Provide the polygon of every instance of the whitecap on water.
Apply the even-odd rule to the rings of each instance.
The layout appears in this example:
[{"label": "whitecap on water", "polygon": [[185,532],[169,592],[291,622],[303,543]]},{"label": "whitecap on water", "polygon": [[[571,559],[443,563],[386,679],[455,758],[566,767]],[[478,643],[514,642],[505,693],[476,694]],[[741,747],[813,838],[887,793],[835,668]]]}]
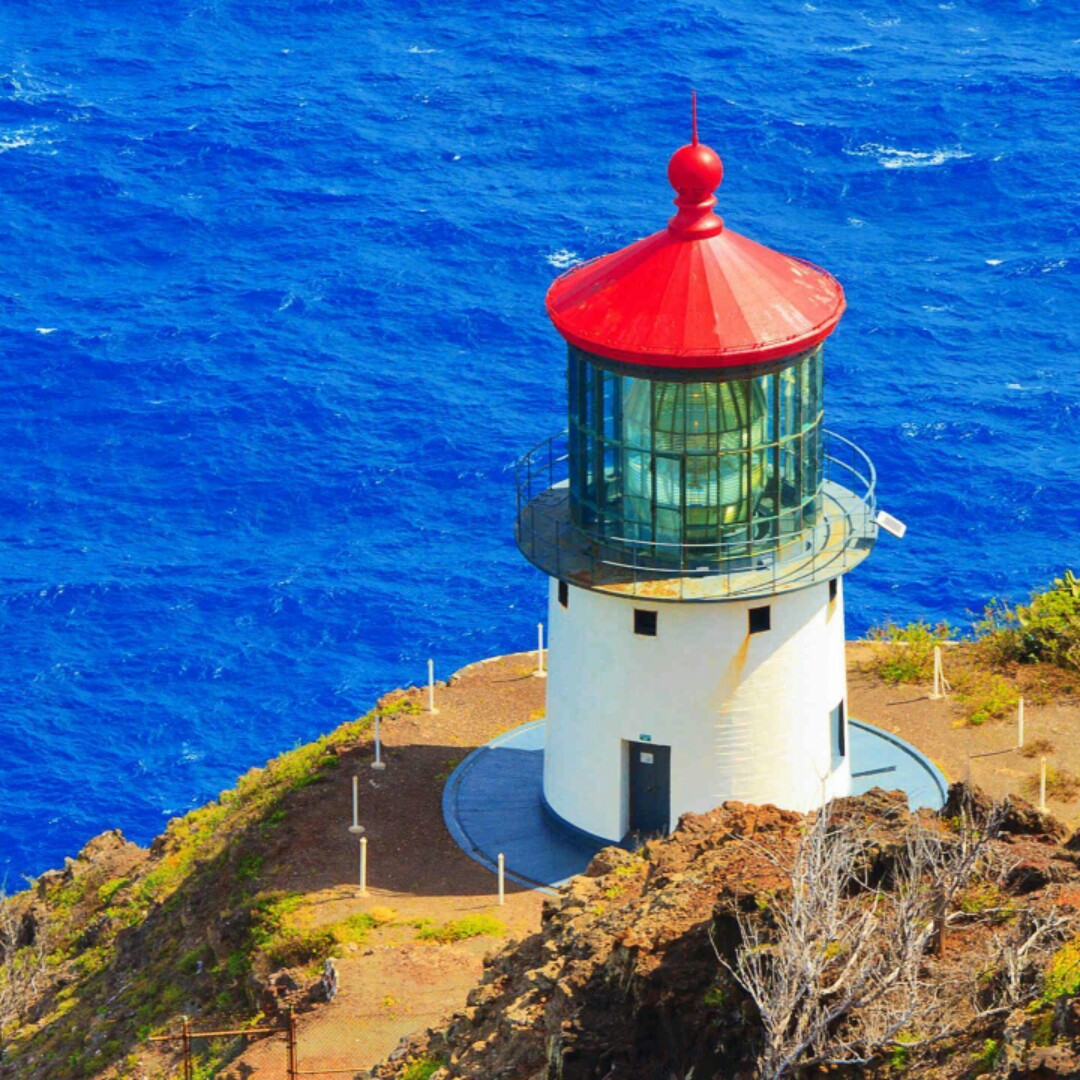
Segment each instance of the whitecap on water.
[{"label": "whitecap on water", "polygon": [[546,257],[547,262],[554,267],[560,269],[565,269],[582,262],[577,253],[564,248],[549,254]]},{"label": "whitecap on water", "polygon": [[876,143],[864,143],[857,150],[844,149],[844,153],[850,156],[873,156],[883,167],[892,169],[928,167],[942,165],[949,161],[967,159],[973,156],[959,147],[935,149],[931,151],[905,150]]},{"label": "whitecap on water", "polygon": [[53,327],[35,327],[36,332],[42,335],[47,335],[51,334],[55,332],[57,328]]}]

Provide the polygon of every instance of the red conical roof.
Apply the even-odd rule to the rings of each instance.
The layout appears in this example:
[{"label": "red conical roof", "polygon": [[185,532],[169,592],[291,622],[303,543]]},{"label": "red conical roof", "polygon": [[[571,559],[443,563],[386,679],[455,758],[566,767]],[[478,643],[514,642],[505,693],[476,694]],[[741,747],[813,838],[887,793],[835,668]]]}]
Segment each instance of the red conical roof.
[{"label": "red conical roof", "polygon": [[817,345],[834,329],[845,307],[842,287],[829,273],[805,261],[776,252],[728,229],[712,211],[723,170],[718,154],[695,140],[674,152],[667,173],[679,196],[674,200],[679,210],[665,230],[573,269],[556,280],[547,293],[547,310],[556,328],[568,342],[590,353],[628,363],[656,367],[699,369],[734,367],[777,359]]}]

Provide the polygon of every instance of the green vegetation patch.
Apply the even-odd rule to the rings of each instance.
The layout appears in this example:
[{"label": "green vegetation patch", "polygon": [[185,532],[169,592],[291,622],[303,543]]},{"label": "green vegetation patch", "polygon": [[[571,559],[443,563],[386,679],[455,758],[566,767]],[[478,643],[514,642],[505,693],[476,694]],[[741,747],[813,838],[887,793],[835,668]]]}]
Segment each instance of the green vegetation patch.
[{"label": "green vegetation patch", "polygon": [[1080,936],[1076,936],[1063,946],[1052,956],[1046,976],[1041,1000],[1048,1003],[1067,996],[1071,997],[1080,992]]},{"label": "green vegetation patch", "polygon": [[1028,604],[1012,607],[995,600],[986,609],[983,620],[976,626],[976,631],[984,641],[988,654],[999,662],[1048,663],[1067,670],[1080,672],[1080,579],[1067,568],[1047,589],[1032,594]]},{"label": "green vegetation patch", "polygon": [[468,916],[436,925],[426,921],[422,922],[416,935],[418,940],[449,943],[481,936],[502,936],[506,930],[505,924],[497,918],[483,914]]},{"label": "green vegetation patch", "polygon": [[445,1059],[438,1057],[425,1056],[409,1062],[402,1074],[401,1080],[429,1080],[441,1068],[446,1064]]},{"label": "green vegetation patch", "polygon": [[978,1074],[992,1072],[997,1065],[1004,1051],[1004,1045],[1002,1041],[992,1038],[986,1038],[980,1051],[975,1055],[973,1063],[974,1071]]},{"label": "green vegetation patch", "polygon": [[886,647],[878,649],[869,669],[889,684],[927,681],[933,677],[933,663],[934,647],[955,638],[956,632],[949,624],[942,622],[932,626],[921,620],[902,626],[890,622],[871,629],[868,636],[872,641],[886,643]]}]

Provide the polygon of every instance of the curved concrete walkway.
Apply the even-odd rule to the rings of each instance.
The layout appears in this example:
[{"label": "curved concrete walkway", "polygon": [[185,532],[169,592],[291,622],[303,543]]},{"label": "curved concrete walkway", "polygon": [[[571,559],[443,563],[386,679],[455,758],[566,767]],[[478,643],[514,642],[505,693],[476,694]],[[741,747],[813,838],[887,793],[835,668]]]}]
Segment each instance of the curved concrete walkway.
[{"label": "curved concrete walkway", "polygon": [[[544,720],[519,726],[472,752],[452,773],[443,792],[443,815],[451,835],[469,856],[496,872],[498,853],[504,854],[507,876],[521,884],[546,890],[583,871],[603,843],[592,842],[555,821],[543,806],[542,794]],[[851,719],[849,726],[853,774],[853,794],[861,794],[875,787],[905,790],[912,808],[941,808],[948,789],[941,772],[913,747],[894,736],[868,724]]]}]

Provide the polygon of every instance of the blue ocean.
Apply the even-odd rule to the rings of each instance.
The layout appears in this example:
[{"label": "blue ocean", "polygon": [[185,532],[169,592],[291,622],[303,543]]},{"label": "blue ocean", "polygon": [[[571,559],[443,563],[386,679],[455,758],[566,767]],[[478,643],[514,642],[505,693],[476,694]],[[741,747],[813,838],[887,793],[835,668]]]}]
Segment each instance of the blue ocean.
[{"label": "blue ocean", "polygon": [[546,586],[512,544],[514,459],[565,424],[564,349],[544,315],[543,294],[557,272],[662,227],[672,211],[666,159],[689,135],[689,90],[698,91],[701,135],[726,162],[718,210],[736,231],[828,267],[846,286],[849,310],[827,348],[827,422],[875,458],[881,505],[910,526],[902,542],[886,538],[846,585],[851,636],[884,618],[969,621],[992,596],[1019,599],[1080,557],[1080,228],[1080,16],[1073,4],[1017,0],[812,2],[544,0],[455,7],[404,0],[4,0],[0,6],[0,316],[3,332],[0,450],[0,874],[12,889],[110,826],[141,842],[258,763],[365,711],[384,690],[424,679],[429,656],[440,678],[475,658],[533,646]]}]

